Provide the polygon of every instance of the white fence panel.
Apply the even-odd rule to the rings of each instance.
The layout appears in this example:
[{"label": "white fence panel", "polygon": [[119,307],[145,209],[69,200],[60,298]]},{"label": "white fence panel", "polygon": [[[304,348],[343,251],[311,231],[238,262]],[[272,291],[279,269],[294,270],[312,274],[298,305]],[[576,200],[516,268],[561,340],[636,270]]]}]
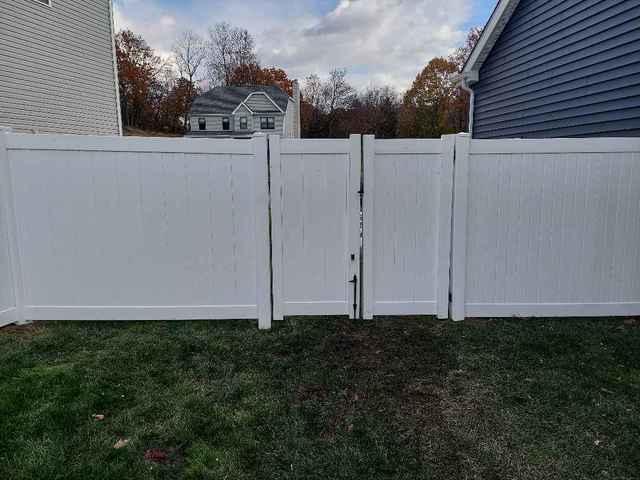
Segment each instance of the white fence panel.
[{"label": "white fence panel", "polygon": [[360,227],[359,198],[361,159],[361,137],[356,135],[347,140],[296,140],[271,137],[270,142],[272,205],[273,281],[274,319],[281,320],[284,316],[301,315],[353,315],[353,285],[348,282],[359,273]]},{"label": "white fence panel", "polygon": [[140,139],[55,136],[8,135],[8,157],[11,170],[17,222],[17,233],[24,288],[24,317],[28,320],[131,320],[259,318],[261,328],[267,328],[270,323],[266,138],[257,138],[251,141],[174,139]]},{"label": "white fence panel", "polygon": [[640,139],[611,139],[473,140],[460,136],[457,141],[453,257],[453,316],[456,321],[467,317],[640,315]]},{"label": "white fence panel", "polygon": [[367,135],[364,141],[364,313],[365,318],[371,318],[375,315],[437,315],[441,318],[448,318],[453,164],[455,136],[447,136],[440,140],[377,140]]},{"label": "white fence panel", "polygon": [[15,246],[13,236],[13,205],[11,192],[10,173],[5,136],[0,129],[0,327],[19,320],[15,282],[13,253]]}]

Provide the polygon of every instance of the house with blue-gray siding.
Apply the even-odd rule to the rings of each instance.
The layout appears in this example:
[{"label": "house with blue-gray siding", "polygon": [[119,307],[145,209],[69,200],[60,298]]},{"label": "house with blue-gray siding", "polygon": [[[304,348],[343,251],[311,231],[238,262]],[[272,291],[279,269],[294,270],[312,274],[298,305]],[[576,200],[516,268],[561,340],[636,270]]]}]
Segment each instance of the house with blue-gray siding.
[{"label": "house with blue-gray siding", "polygon": [[463,70],[463,87],[471,93],[470,129],[474,138],[628,137],[640,137],[640,0],[500,0],[486,26],[478,44],[470,56]]}]

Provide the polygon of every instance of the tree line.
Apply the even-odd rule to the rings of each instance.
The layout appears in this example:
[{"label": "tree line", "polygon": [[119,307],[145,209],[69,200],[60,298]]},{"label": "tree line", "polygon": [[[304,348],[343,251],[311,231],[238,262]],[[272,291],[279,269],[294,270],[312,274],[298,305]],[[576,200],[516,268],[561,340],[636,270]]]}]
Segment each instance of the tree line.
[{"label": "tree line", "polygon": [[[262,66],[256,52],[254,38],[247,30],[221,23],[210,28],[206,37],[187,30],[175,38],[170,59],[161,59],[142,37],[129,30],[120,31],[116,37],[116,51],[119,79],[122,118],[125,129],[136,129],[165,134],[181,134],[185,132],[187,118],[194,98],[203,91],[203,87],[261,85],[276,85],[293,95],[293,81],[282,68]],[[303,81],[301,111],[302,135],[306,138],[341,138],[353,133],[374,134],[379,138],[433,137],[467,130],[469,102],[468,94],[458,86],[457,76],[482,32],[476,27],[470,31],[464,44],[449,56],[432,59],[416,77],[411,87],[401,95],[391,86],[372,87],[359,91],[349,84],[346,69],[336,68],[323,79],[312,73]]]}]

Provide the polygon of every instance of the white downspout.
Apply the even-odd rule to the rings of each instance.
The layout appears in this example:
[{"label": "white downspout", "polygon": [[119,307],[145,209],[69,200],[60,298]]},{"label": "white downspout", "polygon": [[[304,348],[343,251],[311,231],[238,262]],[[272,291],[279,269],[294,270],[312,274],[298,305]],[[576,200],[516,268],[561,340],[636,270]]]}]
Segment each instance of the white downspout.
[{"label": "white downspout", "polygon": [[474,91],[467,83],[467,78],[463,75],[461,85],[462,89],[470,94],[470,102],[468,128],[469,132],[468,132],[471,137],[473,137],[474,116],[475,104],[475,95]]}]

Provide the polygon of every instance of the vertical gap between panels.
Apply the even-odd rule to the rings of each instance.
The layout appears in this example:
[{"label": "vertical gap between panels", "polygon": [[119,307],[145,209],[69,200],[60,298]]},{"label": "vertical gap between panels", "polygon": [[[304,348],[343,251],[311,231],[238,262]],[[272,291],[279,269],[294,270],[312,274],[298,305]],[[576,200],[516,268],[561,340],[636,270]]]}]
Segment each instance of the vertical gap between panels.
[{"label": "vertical gap between panels", "polygon": [[365,167],[364,160],[364,142],[365,136],[360,134],[360,148],[361,152],[360,161],[360,192],[359,196],[360,206],[359,210],[360,214],[359,223],[360,246],[359,257],[359,275],[360,279],[359,286],[359,319],[363,321],[364,315],[364,301],[363,297],[364,291],[364,248],[364,197],[365,193],[364,182],[364,171]]},{"label": "vertical gap between panels", "polygon": [[453,263],[454,259],[453,255],[454,233],[454,223],[456,182],[457,152],[457,143],[458,135],[456,135],[453,142],[452,175],[452,182],[450,208],[451,212],[449,230],[450,228],[449,243],[450,241],[449,250],[449,278],[448,284],[449,288],[448,299],[448,313],[449,319],[453,319],[453,314],[452,310],[453,306]]},{"label": "vertical gap between panels", "polygon": [[267,182],[268,204],[268,210],[269,252],[269,264],[270,286],[269,296],[270,300],[270,311],[271,321],[274,322],[274,283],[273,260],[273,225],[272,202],[271,171],[271,137],[267,136],[266,142],[267,144]]}]

